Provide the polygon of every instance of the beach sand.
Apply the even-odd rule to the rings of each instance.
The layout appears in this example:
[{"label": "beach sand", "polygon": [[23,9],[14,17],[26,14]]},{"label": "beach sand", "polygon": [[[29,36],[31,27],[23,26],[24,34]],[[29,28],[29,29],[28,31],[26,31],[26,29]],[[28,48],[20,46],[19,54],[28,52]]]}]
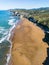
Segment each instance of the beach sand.
[{"label": "beach sand", "polygon": [[11,58],[9,64],[10,65],[44,65],[41,63],[43,63],[47,56],[47,50],[48,44],[47,46],[46,42],[43,41],[43,39],[45,36],[44,31],[33,23],[24,18],[23,18],[21,22],[18,23],[14,31],[14,34],[12,40],[11,38],[12,44]]}]

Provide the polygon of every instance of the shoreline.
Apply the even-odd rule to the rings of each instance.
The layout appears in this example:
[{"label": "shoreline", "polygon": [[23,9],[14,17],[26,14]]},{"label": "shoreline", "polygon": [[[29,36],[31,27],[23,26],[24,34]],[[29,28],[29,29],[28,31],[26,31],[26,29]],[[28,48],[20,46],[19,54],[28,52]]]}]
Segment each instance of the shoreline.
[{"label": "shoreline", "polygon": [[[42,48],[41,49],[43,49],[43,51],[41,50],[42,53],[45,53],[43,57],[43,54],[42,54],[43,58],[40,56],[40,54],[39,55],[40,51],[39,50],[37,54],[41,57],[41,61],[39,63],[41,63],[42,62],[42,60],[45,60],[46,57],[47,57],[47,52],[46,52],[46,49],[48,46],[46,43],[39,39],[39,43],[37,45],[40,43],[40,45],[39,46],[42,45]],[[19,53],[18,53],[19,50],[15,52],[15,50],[14,50],[15,47],[14,46],[12,46],[13,47],[11,52],[13,52],[11,53],[13,57],[14,52],[16,55],[14,55],[15,56],[15,58],[14,57],[12,59],[10,59],[10,62],[9,65],[11,65],[11,60],[14,62],[15,62],[14,65],[16,65],[16,64],[18,65],[19,64],[19,65],[22,65],[23,63],[21,64],[18,63],[18,64],[16,63],[17,61],[16,62],[14,61],[15,59],[16,58],[19,59],[18,62],[20,62],[21,63],[22,62],[21,59],[23,59],[19,56]],[[29,20],[25,20],[25,21],[23,20],[22,21],[24,21],[25,23],[23,24],[25,27],[26,25],[31,25],[31,29],[33,27],[34,28],[34,26],[35,26],[35,31],[37,27],[37,29],[41,30],[39,31],[40,34],[43,35],[42,38],[44,38],[45,34],[43,30],[37,26],[35,26],[36,25],[30,22],[28,22],[28,24],[25,22]],[[18,22],[18,25],[16,26],[17,30],[19,29],[23,22],[20,22],[20,23]],[[36,59],[37,55],[35,56],[35,58],[34,58],[34,65],[36,65],[37,62],[37,59]],[[26,61],[23,61],[27,63],[28,62],[29,65],[33,65],[29,63],[30,61],[28,62],[27,58]],[[16,40],[15,38],[13,39],[13,37],[12,37],[13,40],[12,41],[13,42],[13,45],[14,45],[14,39]],[[22,33],[23,34],[24,32],[23,31],[22,32],[20,31],[20,33]],[[13,32],[15,33],[16,36],[16,31]],[[17,55],[17,52],[19,57],[16,56]],[[20,35],[17,32],[18,36]],[[22,39],[22,42],[24,39]],[[43,65],[43,64],[40,64],[40,65]],[[16,43],[18,42],[15,41]],[[37,38],[35,37],[35,39]],[[43,48],[43,46],[45,47]],[[23,52],[21,52],[23,54]],[[37,41],[38,41],[38,38]],[[16,44],[15,44],[16,47]],[[27,24],[25,25],[25,24]],[[21,25],[19,26],[19,25]],[[32,26],[32,25],[34,25]],[[27,30],[26,31],[27,32]],[[41,43],[42,42],[42,44]],[[41,32],[40,32],[41,31]],[[42,34],[41,33],[42,33]],[[11,35],[12,36],[12,35]],[[36,35],[37,36],[37,35]],[[39,37],[40,37],[40,36]],[[16,37],[17,38],[17,37]],[[19,38],[18,38],[19,39]],[[21,39],[21,38],[20,38]],[[28,40],[29,41],[29,40]],[[40,42],[41,41],[41,42]],[[23,42],[24,43],[24,42]],[[21,48],[20,48],[21,49]],[[24,54],[25,55],[25,54]],[[45,57],[44,57],[45,56]],[[20,57],[20,58],[19,57]],[[20,59],[21,58],[21,59]],[[14,60],[13,60],[14,59]],[[30,60],[30,59],[29,59]],[[20,61],[19,60],[20,60]],[[21,61],[21,62],[20,61]],[[36,63],[35,62],[36,62]],[[25,65],[25,64],[24,64]],[[27,65],[27,64],[26,64]],[[39,64],[38,64],[39,65]]]},{"label": "shoreline", "polygon": [[8,53],[6,54],[7,56],[7,60],[6,65],[8,65],[10,61],[11,55],[12,43],[11,38],[13,38],[15,28],[17,24],[20,20],[17,20],[15,24],[11,27],[8,33],[7,39],[10,43],[10,49]]}]

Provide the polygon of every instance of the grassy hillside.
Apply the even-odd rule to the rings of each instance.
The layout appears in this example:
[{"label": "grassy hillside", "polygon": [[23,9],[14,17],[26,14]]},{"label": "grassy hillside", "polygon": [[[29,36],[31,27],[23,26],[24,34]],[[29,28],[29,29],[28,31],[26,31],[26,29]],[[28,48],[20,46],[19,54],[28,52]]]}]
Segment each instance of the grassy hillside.
[{"label": "grassy hillside", "polygon": [[15,9],[12,11],[18,11],[19,13],[24,15],[24,17],[28,17],[26,18],[32,17],[36,20],[39,20],[37,21],[43,24],[48,26],[49,28],[49,8],[47,7],[45,8],[32,9],[27,10],[25,9]]}]

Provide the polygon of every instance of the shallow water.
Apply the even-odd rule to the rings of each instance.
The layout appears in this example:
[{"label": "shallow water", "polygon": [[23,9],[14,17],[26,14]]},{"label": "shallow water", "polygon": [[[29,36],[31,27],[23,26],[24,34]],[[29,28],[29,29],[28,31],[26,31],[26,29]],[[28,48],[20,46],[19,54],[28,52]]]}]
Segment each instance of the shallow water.
[{"label": "shallow water", "polygon": [[0,11],[0,65],[6,65],[7,61],[7,57],[10,50],[11,44],[8,39],[9,34],[11,33],[10,30],[15,24],[17,20],[18,22],[19,18],[15,16],[12,16],[12,13],[9,11]]}]

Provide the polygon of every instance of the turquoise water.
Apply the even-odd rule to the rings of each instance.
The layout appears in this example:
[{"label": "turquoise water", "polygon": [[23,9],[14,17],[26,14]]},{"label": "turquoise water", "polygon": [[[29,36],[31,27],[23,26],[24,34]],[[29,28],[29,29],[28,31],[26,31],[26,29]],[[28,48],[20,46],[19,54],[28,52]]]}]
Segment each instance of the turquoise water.
[{"label": "turquoise water", "polygon": [[15,25],[16,22],[19,18],[15,16],[12,16],[12,13],[9,11],[0,11],[0,65],[6,65],[7,61],[7,55],[10,49],[10,45],[11,45],[9,41],[7,39],[9,32],[10,28],[14,25]]}]

